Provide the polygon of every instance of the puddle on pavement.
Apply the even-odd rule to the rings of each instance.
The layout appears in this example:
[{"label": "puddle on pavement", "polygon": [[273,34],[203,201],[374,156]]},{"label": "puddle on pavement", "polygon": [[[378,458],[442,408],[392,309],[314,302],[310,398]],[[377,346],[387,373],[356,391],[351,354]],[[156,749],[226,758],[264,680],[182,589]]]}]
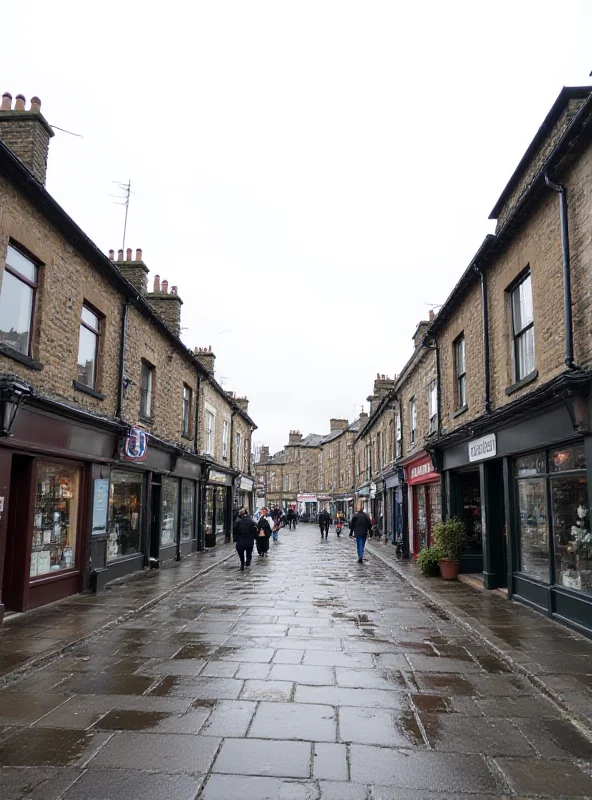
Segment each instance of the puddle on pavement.
[{"label": "puddle on pavement", "polygon": [[179,643],[181,649],[174,655],[174,659],[195,659],[204,660],[212,659],[215,653],[217,659],[219,655],[219,650],[225,648],[217,648],[216,646],[200,644],[191,644],[191,645]]},{"label": "puddle on pavement", "polygon": [[413,694],[412,699],[413,703],[419,712],[432,713],[450,713],[451,709],[445,697],[437,695],[419,694]]},{"label": "puddle on pavement", "polygon": [[473,695],[476,693],[470,682],[466,679],[460,676],[452,674],[439,674],[421,673],[419,676],[416,672],[415,677],[416,683],[424,689],[441,692],[447,696],[462,695]]},{"label": "puddle on pavement", "polygon": [[414,714],[410,712],[405,712],[395,716],[395,727],[398,734],[411,746],[419,746],[425,744],[423,735]]},{"label": "puddle on pavement", "polygon": [[156,727],[163,720],[170,717],[170,714],[163,712],[154,712],[127,710],[114,710],[109,712],[104,716],[94,725],[94,729],[109,730],[142,731]]},{"label": "puddle on pavement", "polygon": [[58,729],[29,729],[21,730],[0,744],[0,765],[14,767],[39,767],[43,766],[58,767],[70,766],[78,762],[97,735],[87,732]]}]

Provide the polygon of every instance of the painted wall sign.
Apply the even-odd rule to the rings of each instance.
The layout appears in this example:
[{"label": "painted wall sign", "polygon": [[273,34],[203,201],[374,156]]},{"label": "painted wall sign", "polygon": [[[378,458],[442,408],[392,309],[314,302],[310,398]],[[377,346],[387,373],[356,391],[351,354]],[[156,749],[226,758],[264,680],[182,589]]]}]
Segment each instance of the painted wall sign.
[{"label": "painted wall sign", "polygon": [[232,479],[230,475],[219,471],[214,470],[210,470],[208,474],[208,482],[223,485],[229,485]]},{"label": "painted wall sign", "polygon": [[475,440],[468,444],[468,450],[469,462],[473,462],[493,457],[496,455],[496,437],[495,433],[492,433]]},{"label": "painted wall sign", "polygon": [[427,474],[435,471],[431,462],[428,462],[414,467],[410,471],[410,478],[414,479]]},{"label": "painted wall sign", "polygon": [[130,428],[126,435],[122,438],[120,446],[120,455],[122,460],[136,462],[140,462],[146,459],[148,451],[148,434],[143,430],[139,428]]}]

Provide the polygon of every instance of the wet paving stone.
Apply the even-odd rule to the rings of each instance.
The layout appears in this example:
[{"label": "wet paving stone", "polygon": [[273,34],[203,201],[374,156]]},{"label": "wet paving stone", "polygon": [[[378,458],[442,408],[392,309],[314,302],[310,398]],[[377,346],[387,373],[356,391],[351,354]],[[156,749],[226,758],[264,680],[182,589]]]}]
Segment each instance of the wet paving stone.
[{"label": "wet paving stone", "polygon": [[109,738],[108,734],[66,730],[32,729],[21,729],[0,744],[0,766],[23,767],[67,767],[80,765],[89,759]]},{"label": "wet paving stone", "polygon": [[244,682],[244,687],[240,696],[242,700],[263,700],[279,702],[285,702],[290,700],[293,692],[294,683],[286,681],[258,680],[248,680]]},{"label": "wet paving stone", "polygon": [[289,781],[266,777],[249,777],[229,775],[212,775],[208,780],[200,800],[228,800],[236,798],[243,800],[319,800],[319,792],[315,783],[307,781]]},{"label": "wet paving stone", "polygon": [[334,709],[328,706],[291,703],[271,703],[261,702],[258,707],[249,731],[249,737],[261,739],[288,740],[299,740],[325,742],[336,742],[336,715]]},{"label": "wet paving stone", "polygon": [[420,714],[420,719],[430,745],[436,751],[455,753],[474,753],[495,756],[513,755],[534,756],[536,752],[525,738],[510,720],[480,717],[466,717],[460,714]]},{"label": "wet paving stone", "polygon": [[62,800],[162,800],[167,797],[176,800],[194,800],[203,782],[203,777],[187,775],[176,775],[157,773],[148,773],[137,770],[105,769],[89,769],[64,796]]},{"label": "wet paving stone", "polygon": [[253,718],[258,703],[246,701],[219,701],[211,712],[208,719],[201,732],[205,735],[224,737],[234,737],[245,736]]},{"label": "wet paving stone", "polygon": [[564,761],[551,761],[508,758],[499,758],[494,761],[508,782],[512,790],[520,795],[541,795],[547,797],[559,797],[567,795],[571,797],[592,797],[592,778],[581,770],[577,765]]},{"label": "wet paving stone", "polygon": [[0,725],[11,726],[24,726],[32,724],[63,704],[69,699],[71,695],[65,694],[42,695],[34,693],[29,694],[21,691],[3,692],[0,698]]},{"label": "wet paving stone", "polygon": [[57,691],[75,693],[102,694],[142,695],[152,686],[155,681],[154,677],[134,675],[121,675],[110,673],[90,675],[78,673],[70,676],[57,687]]},{"label": "wet paving stone", "polygon": [[81,776],[81,770],[68,768],[44,768],[0,767],[0,786],[2,800],[43,800],[61,800],[65,791]]},{"label": "wet paving stone", "polygon": [[213,773],[220,773],[246,775],[256,775],[266,777],[309,778],[311,770],[311,744],[307,742],[293,741],[275,741],[251,739],[225,739],[213,767]]},{"label": "wet paving stone", "polygon": [[402,712],[378,708],[374,709],[345,707],[340,707],[339,712],[339,730],[340,740],[344,742],[387,746],[388,747],[425,747],[424,739],[416,718],[412,712]]},{"label": "wet paving stone", "polygon": [[178,734],[126,733],[115,734],[89,763],[90,767],[103,767],[142,770],[150,770],[173,773],[205,774],[209,770],[220,744],[220,738]]},{"label": "wet paving stone", "polygon": [[298,685],[296,689],[295,698],[296,702],[328,704],[334,706],[350,706],[403,709],[409,707],[409,699],[405,693],[381,690],[332,687],[302,686]]}]

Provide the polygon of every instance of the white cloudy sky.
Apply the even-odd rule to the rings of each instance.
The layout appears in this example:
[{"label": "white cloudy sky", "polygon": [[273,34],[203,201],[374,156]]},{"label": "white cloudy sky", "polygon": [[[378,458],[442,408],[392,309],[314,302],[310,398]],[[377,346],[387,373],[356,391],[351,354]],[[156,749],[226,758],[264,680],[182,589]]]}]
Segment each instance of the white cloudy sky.
[{"label": "white cloudy sky", "polygon": [[94,3],[21,0],[2,9],[1,90],[40,96],[48,122],[83,135],[78,139],[58,131],[51,144],[48,189],[104,251],[121,246],[123,211],[109,195],[117,192],[112,181],[133,181],[127,246],[142,247],[149,268],[178,286],[183,300],[183,338],[189,346],[211,344],[217,356],[217,375],[226,388],[248,395],[259,429],[255,439],[279,450],[291,428],[325,433],[330,416],[354,418],[371,389],[376,372],[395,374],[409,357],[414,327],[432,305],[442,303],[492,225],[486,217],[562,85],[589,83],[592,4],[586,0],[401,1],[395,0],[200,0],[151,4],[134,0]]}]

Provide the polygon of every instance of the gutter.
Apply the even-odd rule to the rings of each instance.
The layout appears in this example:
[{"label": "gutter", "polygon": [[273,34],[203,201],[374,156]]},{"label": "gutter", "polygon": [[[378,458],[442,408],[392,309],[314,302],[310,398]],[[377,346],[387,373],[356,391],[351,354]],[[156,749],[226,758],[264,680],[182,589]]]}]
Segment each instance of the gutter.
[{"label": "gutter", "polygon": [[474,264],[474,270],[480,277],[481,290],[482,310],[483,342],[483,350],[484,372],[485,383],[484,412],[487,416],[491,411],[491,386],[490,363],[489,336],[488,307],[488,301],[487,282],[484,273],[478,264]]},{"label": "gutter", "polygon": [[569,241],[567,189],[564,185],[553,182],[546,171],[544,175],[545,185],[559,194],[559,208],[561,231],[562,261],[564,304],[565,350],[565,365],[570,370],[578,369],[574,360],[573,325],[571,290],[571,270]]}]

